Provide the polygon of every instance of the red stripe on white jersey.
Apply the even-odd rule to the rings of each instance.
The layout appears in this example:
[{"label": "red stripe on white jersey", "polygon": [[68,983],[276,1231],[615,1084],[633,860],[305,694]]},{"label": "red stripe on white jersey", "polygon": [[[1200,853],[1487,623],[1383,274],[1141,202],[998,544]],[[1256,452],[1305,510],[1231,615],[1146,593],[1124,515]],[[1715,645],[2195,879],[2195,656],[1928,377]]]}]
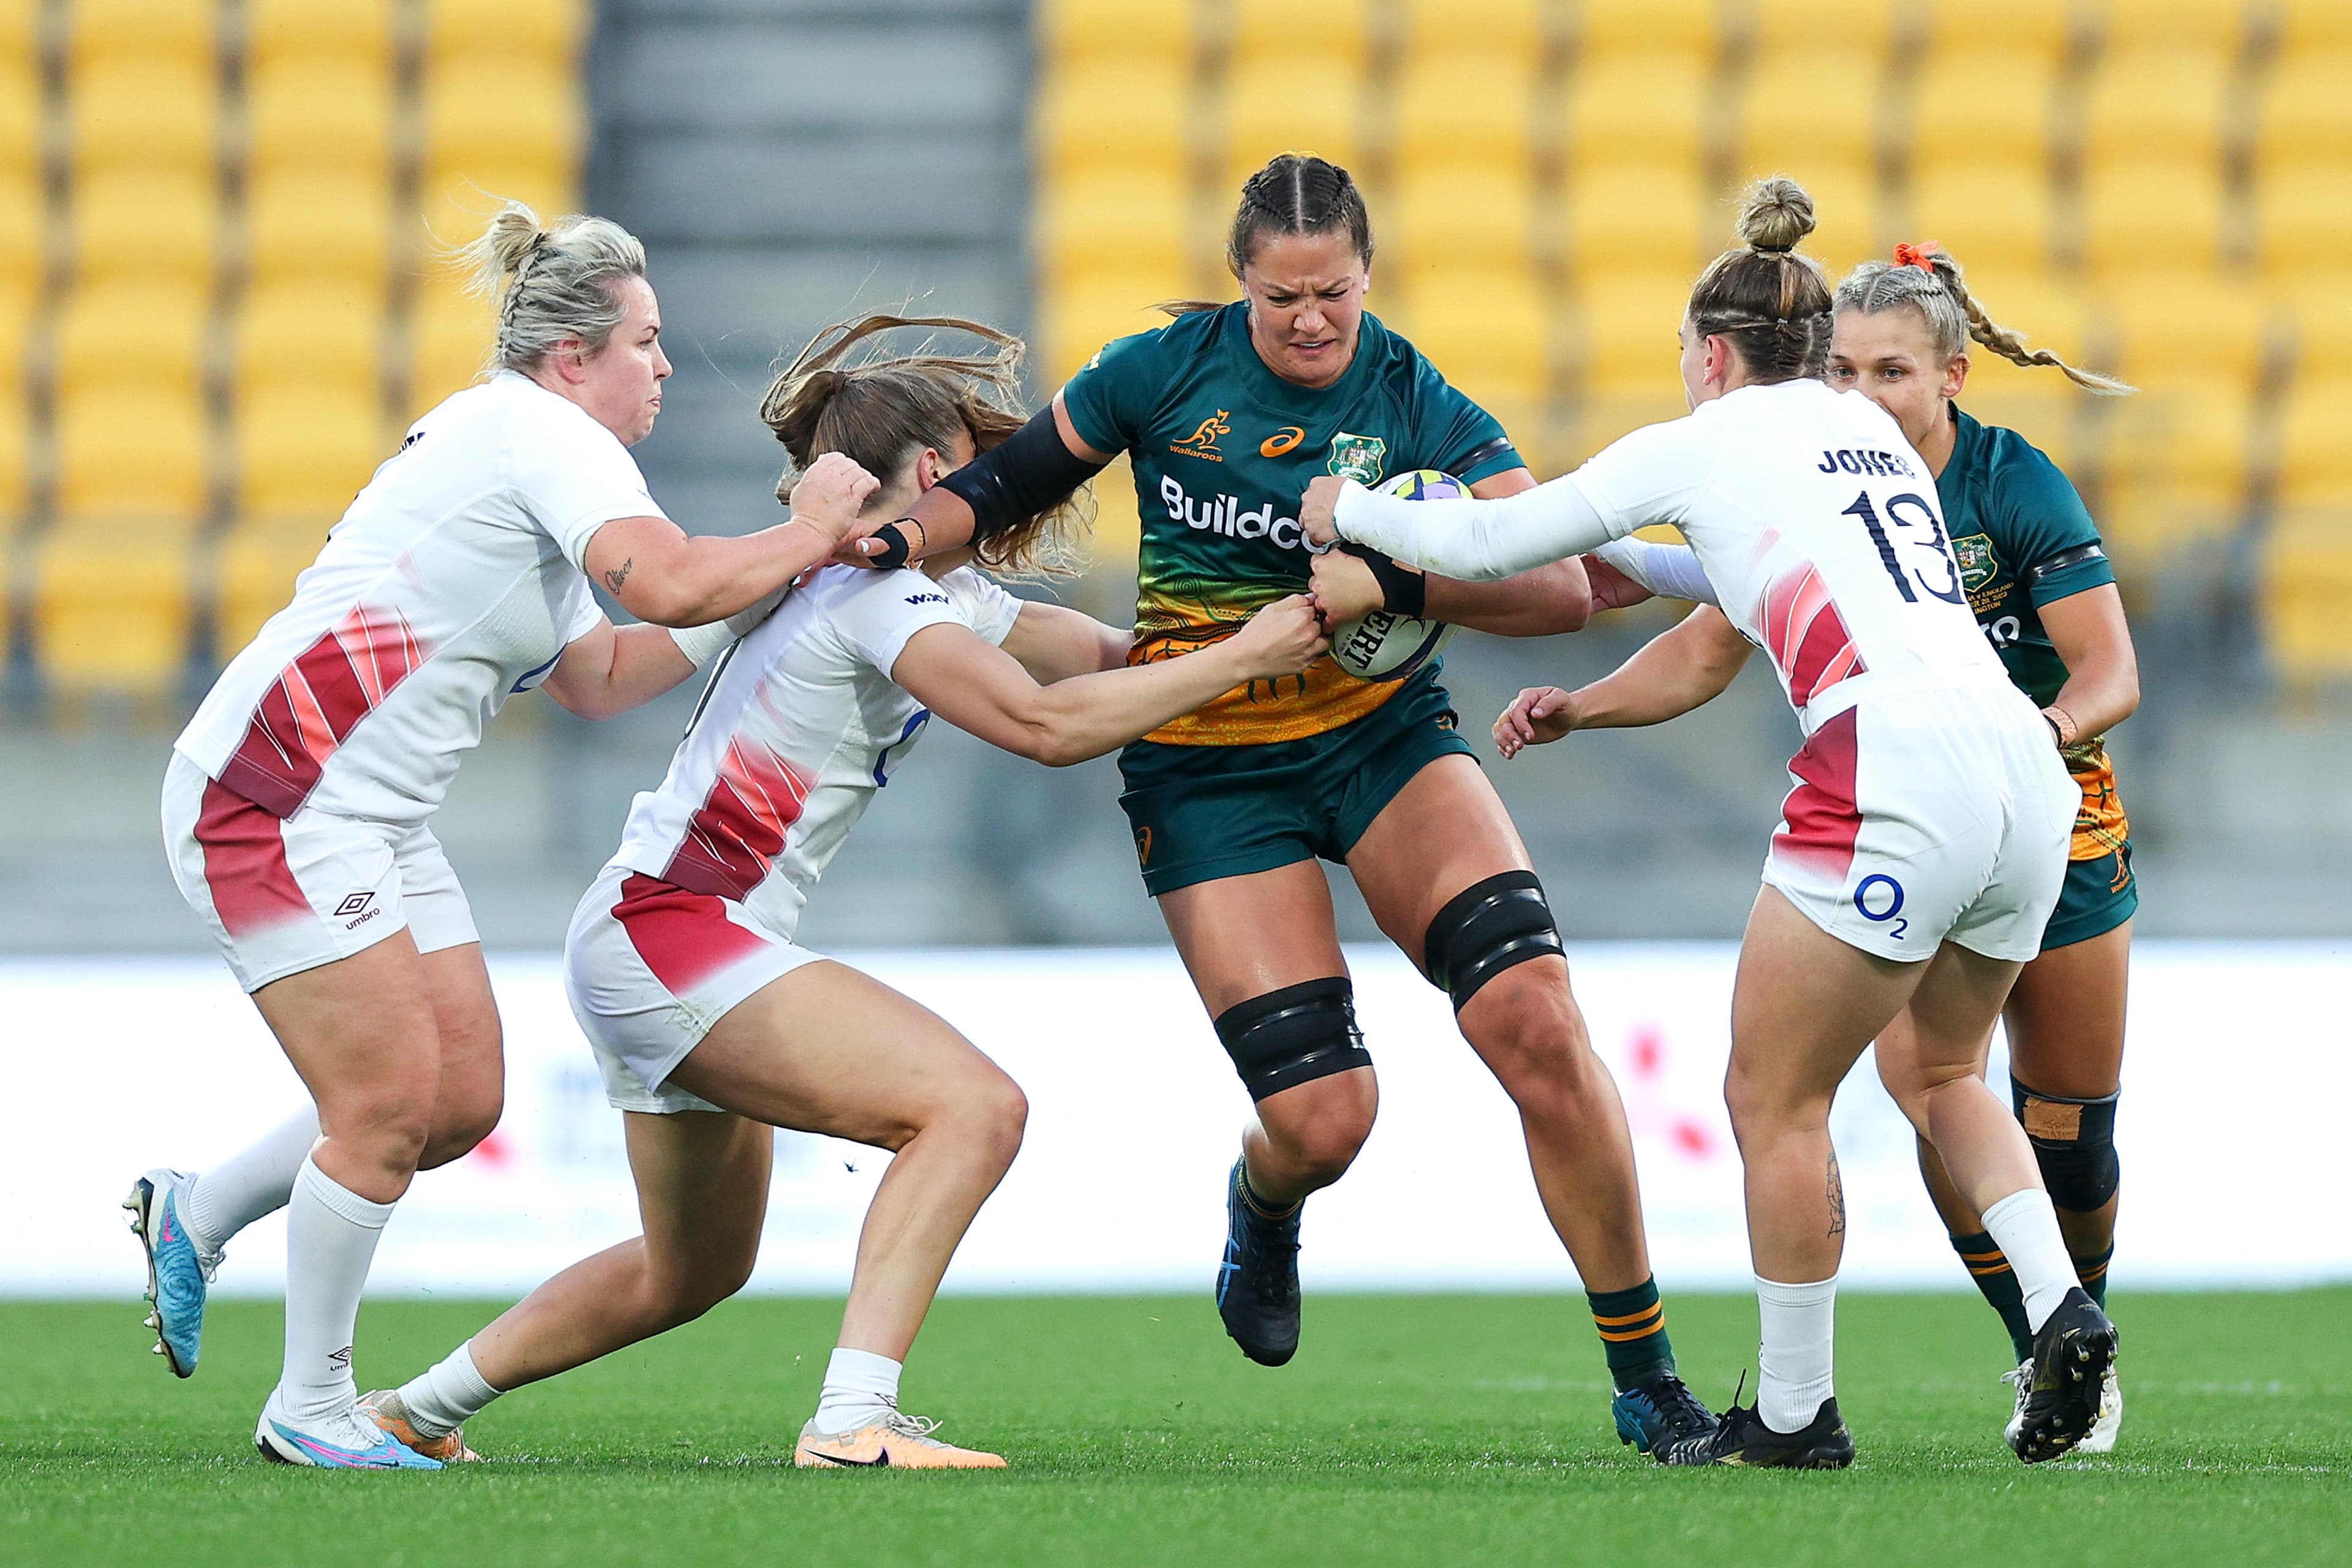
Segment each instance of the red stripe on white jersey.
[{"label": "red stripe on white jersey", "polygon": [[665,879],[690,890],[741,900],[767,878],[793,825],[803,812],[814,783],[772,749],[740,736],[731,741],[710,788],[663,874]]},{"label": "red stripe on white jersey", "polygon": [[1783,825],[1773,837],[1773,858],[1842,882],[1851,868],[1862,819],[1856,802],[1856,710],[1847,709],[1821,725],[1790,761],[1790,770],[1800,781],[1783,804]]},{"label": "red stripe on white jersey", "polygon": [[259,702],[242,741],[223,769],[220,781],[277,817],[291,816],[316,787],[325,765],[359,723],[429,657],[404,615],[359,605],[288,665]]},{"label": "red stripe on white jersey", "polygon": [[611,911],[656,979],[675,996],[684,999],[706,979],[768,946],[763,938],[729,920],[718,896],[692,891],[641,874],[631,874],[622,881],[621,898]]},{"label": "red stripe on white jersey", "polygon": [[232,937],[244,937],[298,920],[316,920],[316,914],[292,874],[284,849],[281,819],[217,781],[206,781],[194,836],[203,852],[205,879],[217,916]]},{"label": "red stripe on white jersey", "polygon": [[1777,577],[1768,589],[1759,624],[1766,634],[1769,653],[1786,677],[1790,702],[1801,708],[1839,680],[1865,670],[1857,648],[1818,570],[1810,564]]}]

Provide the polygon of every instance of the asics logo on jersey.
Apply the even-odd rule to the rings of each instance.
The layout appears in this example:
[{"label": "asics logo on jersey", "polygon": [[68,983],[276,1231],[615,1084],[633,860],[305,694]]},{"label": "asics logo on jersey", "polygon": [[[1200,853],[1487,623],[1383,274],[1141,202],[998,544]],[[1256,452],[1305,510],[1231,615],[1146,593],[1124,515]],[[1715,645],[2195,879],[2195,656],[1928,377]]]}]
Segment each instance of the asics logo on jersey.
[{"label": "asics logo on jersey", "polygon": [[1297,426],[1285,426],[1261,443],[1259,452],[1262,457],[1271,458],[1285,456],[1301,445],[1305,438],[1304,429]]},{"label": "asics logo on jersey", "polygon": [[1916,472],[1906,459],[1886,451],[1861,451],[1850,449],[1824,450],[1816,470],[1825,473],[1843,472],[1852,475],[1868,475],[1879,477],[1911,477]]},{"label": "asics logo on jersey", "polygon": [[1192,433],[1171,445],[1170,450],[1176,454],[1198,458],[1222,463],[1223,455],[1217,448],[1217,439],[1231,431],[1229,410],[1219,409],[1200,422]]},{"label": "asics logo on jersey", "polygon": [[1308,547],[1296,517],[1276,517],[1272,503],[1244,511],[1238,497],[1219,494],[1203,502],[1193,500],[1171,476],[1161,477],[1160,495],[1170,521],[1182,522],[1191,529],[1242,540],[1267,539],[1277,548],[1305,550]]}]

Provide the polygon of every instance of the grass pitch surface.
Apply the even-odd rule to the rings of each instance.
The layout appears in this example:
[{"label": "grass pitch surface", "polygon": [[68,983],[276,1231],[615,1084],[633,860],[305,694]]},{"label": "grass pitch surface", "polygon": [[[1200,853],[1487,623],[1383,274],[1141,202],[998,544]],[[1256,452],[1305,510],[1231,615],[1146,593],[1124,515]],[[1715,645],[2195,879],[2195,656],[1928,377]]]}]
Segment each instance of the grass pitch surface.
[{"label": "grass pitch surface", "polygon": [[[1223,1338],[1206,1298],[950,1300],[938,1307],[908,1375],[908,1406],[948,1418],[944,1436],[1003,1451],[1015,1468],[995,1475],[795,1471],[790,1448],[813,1403],[839,1309],[824,1301],[734,1301],[685,1330],[500,1402],[468,1429],[491,1463],[426,1475],[294,1471],[261,1461],[248,1437],[278,1360],[279,1311],[266,1303],[216,1307],[199,1377],[181,1384],[147,1351],[135,1304],[0,1304],[0,1563],[503,1565],[608,1563],[1065,1564],[1596,1563],[2340,1563],[2352,1559],[2352,1289],[2269,1295],[2126,1296],[2117,1302],[2129,1415],[2118,1454],[2026,1469],[2002,1447],[2004,1343],[1974,1297],[1851,1296],[1840,1301],[1841,1400],[1861,1450],[1847,1474],[1664,1470],[1617,1444],[1608,1428],[1602,1361],[1577,1298],[1309,1296],[1301,1355],[1279,1372],[1249,1366]],[[491,1315],[483,1304],[372,1303],[362,1315],[362,1379],[388,1384],[435,1360]],[[1670,1295],[1669,1320],[1685,1374],[1717,1404],[1754,1355],[1752,1300]]]}]

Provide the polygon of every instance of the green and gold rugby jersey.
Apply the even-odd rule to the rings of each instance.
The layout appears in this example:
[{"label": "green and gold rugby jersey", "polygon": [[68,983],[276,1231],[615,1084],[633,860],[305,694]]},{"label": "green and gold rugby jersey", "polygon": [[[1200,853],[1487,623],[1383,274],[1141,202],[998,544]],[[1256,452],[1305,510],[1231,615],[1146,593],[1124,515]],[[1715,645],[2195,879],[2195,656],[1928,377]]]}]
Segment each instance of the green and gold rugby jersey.
[{"label": "green and gold rugby jersey", "polygon": [[[1410,343],[1365,314],[1354,360],[1339,380],[1327,388],[1304,388],[1276,376],[1250,345],[1244,303],[1193,313],[1106,346],[1064,387],[1065,405],[1078,437],[1097,451],[1130,454],[1141,516],[1135,663],[1181,656],[1229,635],[1259,606],[1308,586],[1311,558],[1296,515],[1310,479],[1329,473],[1372,484],[1388,475],[1426,467],[1473,482],[1524,465],[1496,420],[1445,381]],[[1394,694],[1400,683],[1359,680],[1326,657],[1301,676],[1239,688],[1147,737],[1169,744],[1230,745],[1293,741],[1333,730],[1370,712]]]},{"label": "green and gold rugby jersey", "polygon": [[[1937,481],[1948,534],[1973,613],[2018,687],[2042,707],[2055,700],[2069,674],[2040,620],[2040,606],[2116,581],[2094,522],[2071,481],[2048,457],[2012,430],[1983,425],[1955,406],[1956,440],[1951,458]],[[2073,861],[2093,860],[2119,850],[2129,832],[2102,737],[2087,737],[2063,752],[2066,765],[2084,793],[2069,855]]]}]

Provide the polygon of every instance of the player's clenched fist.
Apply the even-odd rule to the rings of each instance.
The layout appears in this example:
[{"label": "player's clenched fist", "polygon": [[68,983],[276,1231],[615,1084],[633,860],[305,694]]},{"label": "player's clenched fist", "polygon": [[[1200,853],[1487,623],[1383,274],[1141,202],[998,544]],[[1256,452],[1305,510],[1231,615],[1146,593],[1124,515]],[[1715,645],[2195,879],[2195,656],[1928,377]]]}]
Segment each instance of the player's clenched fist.
[{"label": "player's clenched fist", "polygon": [[1311,481],[1302,500],[1299,521],[1302,531],[1312,547],[1318,550],[1327,549],[1340,539],[1335,519],[1336,503],[1345,482],[1340,477],[1319,476]]},{"label": "player's clenched fist", "polygon": [[1309,595],[1291,595],[1269,604],[1258,611],[1231,640],[1234,648],[1250,667],[1248,679],[1265,679],[1299,674],[1329,648],[1314,601]]},{"label": "player's clenched fist", "polygon": [[1577,726],[1573,696],[1557,686],[1524,689],[1496,721],[1492,733],[1498,748],[1505,758],[1514,757],[1528,745],[1546,743],[1563,738]]},{"label": "player's clenched fist", "polygon": [[828,452],[817,458],[801,475],[789,495],[793,521],[816,530],[836,543],[874,531],[871,525],[861,525],[860,510],[878,487],[878,481],[857,463],[839,452]]}]

